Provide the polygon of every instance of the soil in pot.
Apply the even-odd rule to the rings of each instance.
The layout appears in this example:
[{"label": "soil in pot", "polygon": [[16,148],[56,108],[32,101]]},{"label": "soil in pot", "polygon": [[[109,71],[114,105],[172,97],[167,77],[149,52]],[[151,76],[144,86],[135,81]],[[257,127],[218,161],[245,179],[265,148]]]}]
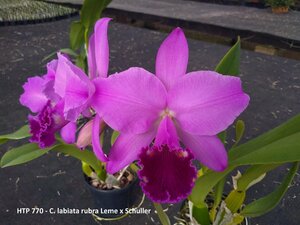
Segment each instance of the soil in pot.
[{"label": "soil in pot", "polygon": [[125,214],[126,210],[131,208],[137,205],[139,200],[142,198],[142,193],[137,176],[131,172],[126,171],[120,179],[120,186],[118,187],[99,182],[97,183],[89,177],[85,176],[86,183],[91,192],[91,194],[94,200],[95,206],[94,208],[99,210],[98,216],[102,218],[112,218],[119,217]]}]

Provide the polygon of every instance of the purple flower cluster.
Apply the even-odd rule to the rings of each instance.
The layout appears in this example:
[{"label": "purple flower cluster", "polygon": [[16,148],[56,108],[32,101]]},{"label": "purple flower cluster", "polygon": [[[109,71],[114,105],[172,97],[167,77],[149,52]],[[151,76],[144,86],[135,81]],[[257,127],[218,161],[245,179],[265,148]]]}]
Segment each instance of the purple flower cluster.
[{"label": "purple flower cluster", "polygon": [[[156,75],[136,66],[108,77],[109,51],[107,33],[109,18],[104,18],[97,22],[89,41],[88,54],[88,74],[86,74],[62,54],[58,54],[58,59],[48,63],[48,73],[42,77],[29,78],[24,87],[25,93],[20,97],[20,102],[31,110],[37,116],[28,116],[32,135],[31,141],[39,143],[41,148],[52,145],[55,141],[54,135],[59,129],[64,140],[69,143],[75,142],[76,122],[79,117],[86,117],[90,120],[79,132],[77,140],[77,146],[82,149],[91,144],[98,159],[106,163],[107,172],[114,174],[136,160],[141,168],[138,174],[141,181],[141,186],[146,195],[155,202],[172,203],[182,200],[190,194],[198,172],[192,162],[194,157],[202,164],[215,171],[223,171],[227,166],[227,152],[217,134],[226,129],[247,106],[249,102],[249,96],[243,92],[240,78],[222,75],[212,71],[197,71],[187,73],[188,55],[188,45],[183,31],[179,28],[174,29],[163,42],[158,51],[156,59]],[[99,138],[104,123],[121,133],[107,156],[103,153]]]}]

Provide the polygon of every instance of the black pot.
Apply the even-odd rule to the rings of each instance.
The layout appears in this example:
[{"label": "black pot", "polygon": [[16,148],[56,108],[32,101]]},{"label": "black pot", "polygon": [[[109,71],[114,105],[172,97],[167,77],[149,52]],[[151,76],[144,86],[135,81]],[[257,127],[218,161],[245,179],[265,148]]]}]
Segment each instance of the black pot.
[{"label": "black pot", "polygon": [[140,201],[142,197],[142,193],[137,176],[136,175],[132,182],[128,184],[128,185],[121,189],[106,190],[102,190],[94,187],[90,184],[87,177],[85,175],[85,180],[94,200],[95,209],[99,210],[98,216],[102,218],[110,218],[119,217],[125,214],[127,208],[131,208],[137,205],[139,200]]}]

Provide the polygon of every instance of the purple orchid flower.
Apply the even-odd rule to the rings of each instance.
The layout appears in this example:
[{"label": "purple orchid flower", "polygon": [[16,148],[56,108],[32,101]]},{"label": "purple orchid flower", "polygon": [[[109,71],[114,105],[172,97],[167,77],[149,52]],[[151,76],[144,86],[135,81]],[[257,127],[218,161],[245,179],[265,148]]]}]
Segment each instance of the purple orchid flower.
[{"label": "purple orchid flower", "polygon": [[29,80],[23,85],[24,93],[20,97],[20,103],[25,106],[29,108],[33,113],[37,113],[36,116],[29,115],[28,119],[30,127],[30,132],[32,136],[30,140],[32,142],[38,143],[40,148],[48,147],[54,144],[55,140],[55,133],[60,130],[63,140],[67,143],[73,143],[75,140],[76,124],[72,122],[65,120],[63,116],[63,106],[64,102],[54,91],[53,87],[57,68],[58,60],[53,60],[47,64],[47,74],[41,77],[38,76],[27,79]]},{"label": "purple orchid flower", "polygon": [[91,99],[95,92],[93,80],[100,77],[105,78],[107,77],[109,61],[109,51],[107,35],[108,24],[111,19],[109,18],[102,18],[96,22],[94,29],[94,34],[92,34],[89,40],[88,55],[88,64],[89,72],[88,76],[78,67],[68,60],[59,60],[57,70],[57,74],[54,85],[55,92],[65,99],[64,112],[66,120],[75,121],[81,113],[87,114],[91,105]]},{"label": "purple orchid flower", "polygon": [[[25,91],[20,100],[21,104],[30,108],[33,112],[37,112],[38,115],[29,117],[32,136],[31,141],[39,143],[41,147],[47,147],[51,145],[55,142],[54,134],[61,129],[61,134],[65,142],[70,143],[75,143],[76,121],[81,114],[87,117],[91,117],[90,108],[91,104],[90,100],[95,92],[95,87],[93,81],[94,78],[103,77],[107,77],[109,58],[109,52],[107,34],[108,22],[112,19],[108,18],[103,18],[96,22],[94,32],[89,39],[88,56],[89,78],[81,69],[73,64],[66,55],[58,54],[58,59],[49,63],[47,67],[47,74],[42,77],[29,78],[28,82],[23,86]],[[88,126],[89,129],[92,129],[92,140],[95,154],[101,161],[107,161],[107,157],[103,152],[99,140],[100,127],[104,122],[96,115],[93,120],[93,126]],[[80,142],[84,141],[81,134]]]},{"label": "purple orchid flower", "polygon": [[[106,123],[114,129],[120,131],[120,135],[111,149],[106,169],[110,173],[114,173],[138,159],[142,168],[139,173],[142,188],[149,198],[156,202],[175,202],[188,196],[192,188],[196,174],[195,168],[191,164],[192,155],[204,165],[216,171],[223,171],[227,166],[227,153],[222,143],[216,135],[226,129],[247,106],[249,101],[249,96],[243,92],[240,78],[222,75],[212,71],[197,71],[186,74],[188,59],[188,44],[183,32],[180,28],[176,28],[166,39],[160,47],[156,59],[156,76],[141,68],[132,68],[103,80],[99,79],[95,80],[96,89],[93,99],[93,107],[102,117]],[[181,148],[179,142],[183,143],[187,149]],[[155,143],[151,144],[155,137]]]},{"label": "purple orchid flower", "polygon": [[[70,121],[76,121],[81,114],[87,117],[91,117],[90,110],[92,102],[91,103],[92,98],[95,93],[95,89],[94,80],[106,78],[108,74],[109,58],[109,49],[107,36],[108,24],[111,19],[109,18],[102,18],[95,23],[94,32],[89,39],[88,54],[88,65],[89,71],[88,76],[78,67],[68,60],[58,60],[57,72],[54,84],[54,90],[60,97],[64,99],[64,108],[63,110],[65,118]],[[92,135],[83,135],[82,131],[79,134],[79,139],[77,143],[80,148],[84,147],[89,144],[91,139],[92,144],[95,155],[103,162],[107,161],[107,157],[103,152],[99,140],[99,135],[102,131],[103,124],[103,120],[96,114],[91,123],[86,124],[84,131]]]}]

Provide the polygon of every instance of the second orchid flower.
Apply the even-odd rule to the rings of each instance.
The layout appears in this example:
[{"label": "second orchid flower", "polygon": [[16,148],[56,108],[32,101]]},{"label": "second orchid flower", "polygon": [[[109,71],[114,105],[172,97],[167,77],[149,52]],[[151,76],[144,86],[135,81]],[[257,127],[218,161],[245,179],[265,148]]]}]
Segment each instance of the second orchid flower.
[{"label": "second orchid flower", "polygon": [[[188,44],[183,32],[180,28],[176,28],[166,39],[160,47],[156,59],[156,76],[141,68],[132,68],[103,80],[95,80],[96,93],[93,99],[93,107],[101,116],[108,125],[121,133],[110,151],[107,169],[109,173],[114,173],[138,159],[142,168],[139,174],[144,192],[155,202],[175,202],[186,197],[191,191],[196,174],[195,168],[191,166],[192,155],[204,165],[216,171],[223,171],[227,166],[227,154],[223,144],[216,135],[226,129],[247,106],[249,101],[249,96],[243,92],[240,78],[222,75],[212,71],[199,71],[186,73],[188,61]],[[181,142],[188,149],[183,149],[180,144]]]}]

